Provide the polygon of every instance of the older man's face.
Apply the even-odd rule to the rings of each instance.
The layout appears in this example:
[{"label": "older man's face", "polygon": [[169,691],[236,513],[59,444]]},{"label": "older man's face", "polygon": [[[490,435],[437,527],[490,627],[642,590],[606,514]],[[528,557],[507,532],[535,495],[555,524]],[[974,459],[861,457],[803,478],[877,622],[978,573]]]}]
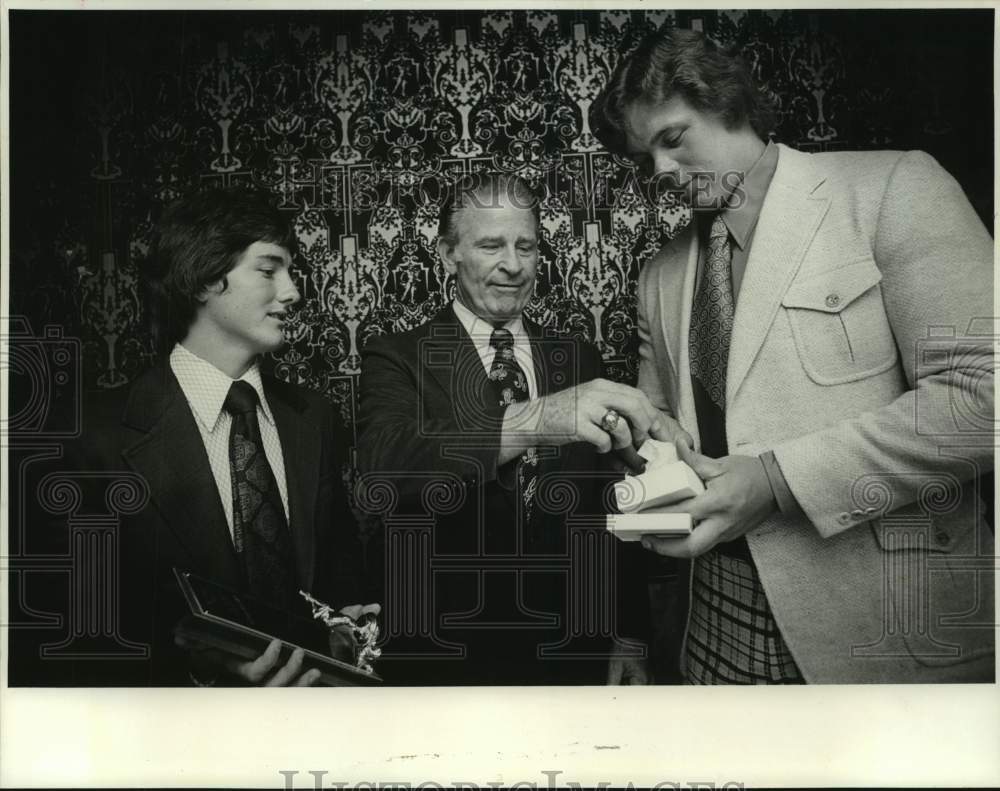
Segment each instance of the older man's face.
[{"label": "older man's face", "polygon": [[497,325],[521,314],[533,291],[538,257],[536,221],[532,210],[520,207],[510,196],[499,196],[499,200],[487,203],[482,207],[468,207],[460,210],[455,219],[458,241],[452,249],[442,242],[439,248],[446,270],[456,276],[458,300],[481,318]]}]

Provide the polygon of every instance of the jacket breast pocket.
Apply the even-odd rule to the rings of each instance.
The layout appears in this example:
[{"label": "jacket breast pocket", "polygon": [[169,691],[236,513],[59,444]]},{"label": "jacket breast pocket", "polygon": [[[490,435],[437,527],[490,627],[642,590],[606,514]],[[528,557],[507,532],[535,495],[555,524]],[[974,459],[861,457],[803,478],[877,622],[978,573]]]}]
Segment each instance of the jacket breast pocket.
[{"label": "jacket breast pocket", "polygon": [[869,377],[888,370],[896,363],[898,355],[891,328],[885,312],[880,288],[881,274],[872,258],[864,258],[837,269],[794,281],[783,298],[782,304],[790,324],[800,361],[809,378],[821,385],[836,385]]}]

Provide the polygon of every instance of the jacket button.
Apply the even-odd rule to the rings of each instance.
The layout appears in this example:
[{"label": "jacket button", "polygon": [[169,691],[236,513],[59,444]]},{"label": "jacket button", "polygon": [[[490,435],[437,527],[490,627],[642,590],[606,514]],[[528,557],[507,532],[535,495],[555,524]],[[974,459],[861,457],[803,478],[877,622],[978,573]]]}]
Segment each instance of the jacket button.
[{"label": "jacket button", "polygon": [[842,524],[849,524],[851,521],[851,516],[848,512],[844,512],[838,515],[838,521]]},{"label": "jacket button", "polygon": [[841,299],[839,295],[835,293],[831,293],[826,297],[825,302],[828,308],[833,308],[837,307],[840,303]]},{"label": "jacket button", "polygon": [[939,545],[945,545],[949,543],[950,539],[949,534],[943,531],[939,531],[935,533],[935,542]]}]

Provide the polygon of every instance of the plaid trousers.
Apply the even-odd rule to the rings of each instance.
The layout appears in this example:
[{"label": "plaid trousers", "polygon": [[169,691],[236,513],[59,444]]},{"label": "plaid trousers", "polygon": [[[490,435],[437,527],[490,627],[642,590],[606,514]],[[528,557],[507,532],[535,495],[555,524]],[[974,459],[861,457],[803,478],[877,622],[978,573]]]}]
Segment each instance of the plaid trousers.
[{"label": "plaid trousers", "polygon": [[689,621],[682,664],[685,681],[690,684],[800,684],[804,681],[777,627],[754,566],[741,559],[710,551],[694,560]]}]

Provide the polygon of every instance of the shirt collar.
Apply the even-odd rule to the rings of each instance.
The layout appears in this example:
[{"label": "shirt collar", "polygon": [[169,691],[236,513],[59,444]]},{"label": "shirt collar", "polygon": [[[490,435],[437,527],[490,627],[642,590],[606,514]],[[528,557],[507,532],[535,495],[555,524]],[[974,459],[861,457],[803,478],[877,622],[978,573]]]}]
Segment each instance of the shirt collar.
[{"label": "shirt collar", "polygon": [[[209,432],[214,431],[230,388],[234,380],[210,363],[177,343],[170,354],[170,366],[196,417]],[[274,420],[263,390],[263,385],[258,364],[254,362],[251,366],[239,379],[253,386],[258,395],[260,410],[267,422],[273,425]]]},{"label": "shirt collar", "polygon": [[[490,338],[495,327],[492,323],[478,316],[461,303],[458,299],[454,299],[452,305],[453,309],[460,322],[473,341],[477,348],[489,347]],[[523,325],[522,317],[519,315],[504,324],[502,327],[510,331],[516,344],[527,342],[528,338]]]},{"label": "shirt collar", "polygon": [[778,147],[769,141],[762,154],[746,174],[738,187],[742,192],[744,199],[741,205],[723,209],[722,217],[731,236],[741,250],[745,250],[757,222],[768,189],[776,169],[778,158]]}]

